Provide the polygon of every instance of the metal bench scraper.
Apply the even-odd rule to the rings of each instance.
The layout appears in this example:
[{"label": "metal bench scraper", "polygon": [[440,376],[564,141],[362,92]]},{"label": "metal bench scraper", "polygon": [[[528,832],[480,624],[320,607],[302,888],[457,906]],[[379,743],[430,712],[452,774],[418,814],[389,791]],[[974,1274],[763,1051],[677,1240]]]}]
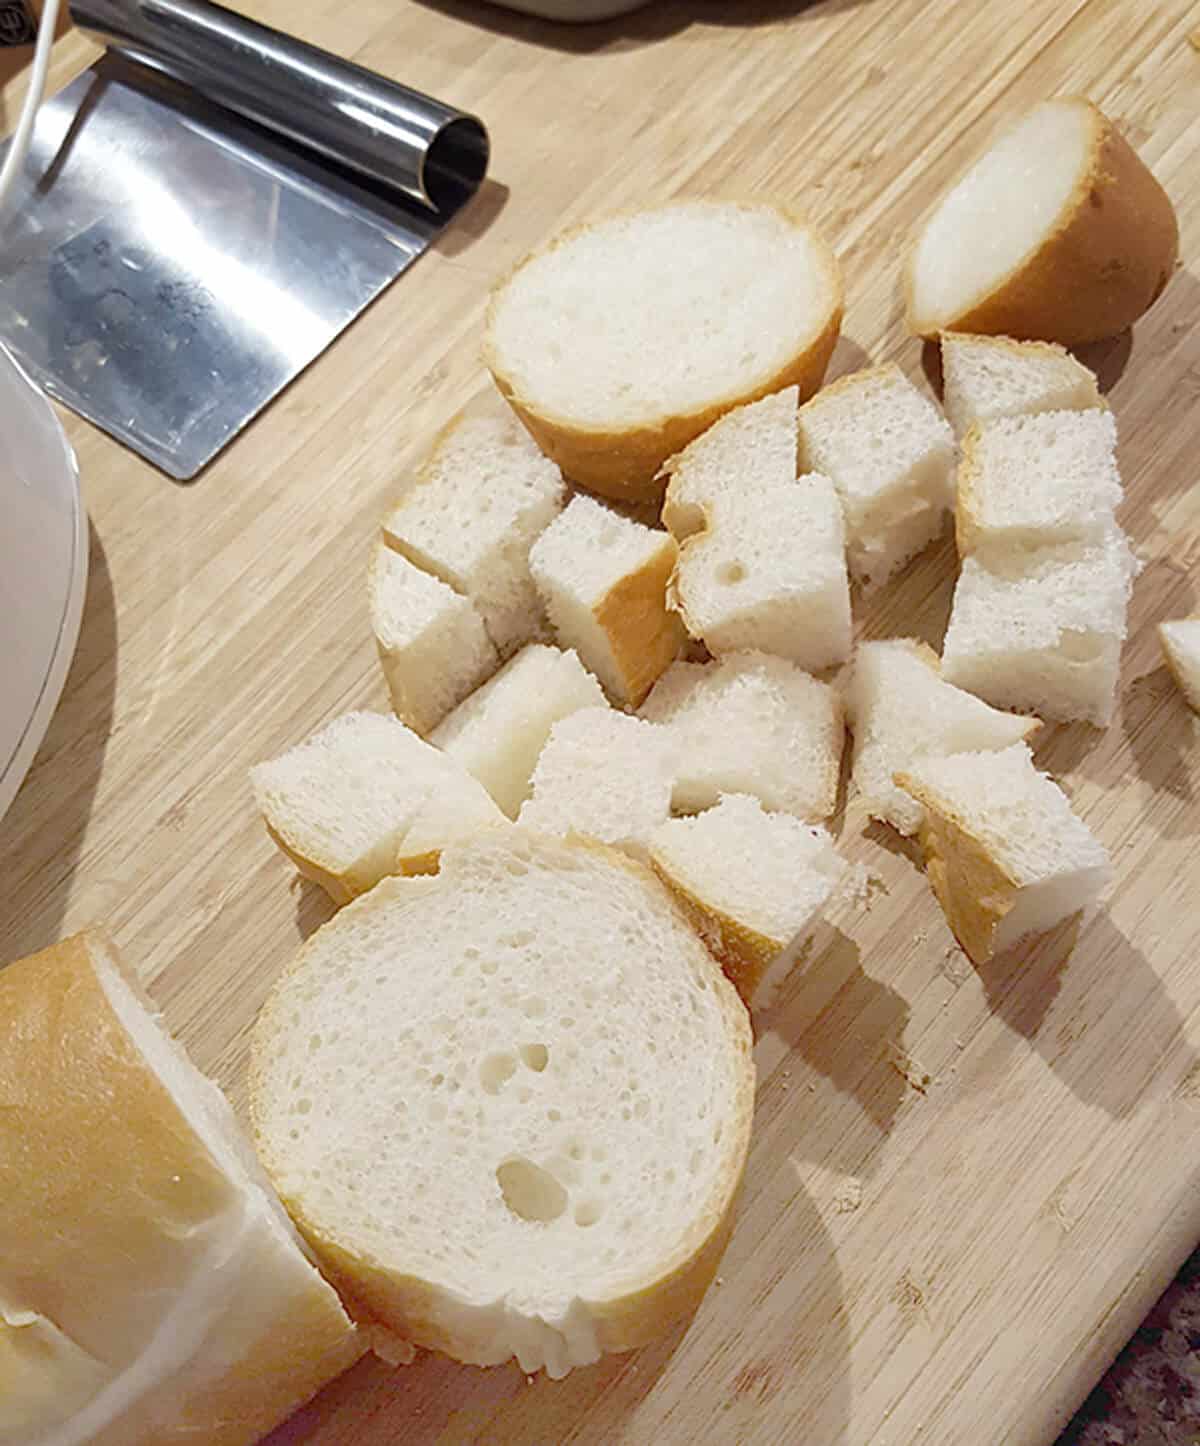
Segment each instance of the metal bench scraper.
[{"label": "metal bench scraper", "polygon": [[475,191],[486,173],[489,139],[479,119],[203,0],[78,0],[69,7],[75,24],[106,42],[104,57],[41,107],[11,216],[0,234],[0,335],[41,387],[178,479],[191,478],[425,249]]}]

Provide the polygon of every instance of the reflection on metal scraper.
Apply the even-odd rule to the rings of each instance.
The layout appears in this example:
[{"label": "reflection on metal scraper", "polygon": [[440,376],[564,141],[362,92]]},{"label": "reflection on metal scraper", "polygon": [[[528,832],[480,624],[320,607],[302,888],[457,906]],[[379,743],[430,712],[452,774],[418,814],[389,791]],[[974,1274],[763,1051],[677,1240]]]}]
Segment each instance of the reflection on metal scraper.
[{"label": "reflection on metal scraper", "polygon": [[[283,125],[288,75],[252,121],[228,108],[239,100],[227,65],[220,106],[200,89],[207,44],[215,71],[222,41],[208,31],[193,48],[195,85],[182,82],[188,66],[127,43],[138,62],[114,50],[42,107],[12,217],[0,235],[0,334],[43,388],[177,478],[191,478],[427,246],[479,184],[486,166],[487,136],[479,122],[197,0],[158,0],[158,9],[186,10],[260,40],[299,56],[300,85],[291,96],[302,123]],[[398,94],[418,123],[388,136],[374,101]],[[255,95],[253,62],[238,45],[243,91]],[[314,56],[334,79],[313,95]],[[72,11],[130,9],[111,0],[95,0]],[[356,111],[362,114],[362,146],[355,146]],[[280,74],[279,56],[267,54],[272,74]]]}]

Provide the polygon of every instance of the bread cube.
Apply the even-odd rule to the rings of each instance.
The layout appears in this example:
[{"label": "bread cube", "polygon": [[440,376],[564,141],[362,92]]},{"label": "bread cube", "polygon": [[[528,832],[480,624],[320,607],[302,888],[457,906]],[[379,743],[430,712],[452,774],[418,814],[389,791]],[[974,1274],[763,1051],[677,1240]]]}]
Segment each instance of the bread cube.
[{"label": "bread cube", "polygon": [[798,410],[800,468],[821,473],[833,480],[843,506],[850,573],[871,588],[887,580],[937,536],[953,503],[954,444],[952,431],[933,403],[912,385],[895,364],[853,373],[821,391]]},{"label": "bread cube", "polygon": [[666,729],[609,708],[588,708],[576,712],[554,724],[532,775],[531,797],[522,806],[517,823],[534,830],[555,835],[582,834],[644,857],[646,836],[670,816],[673,772],[672,741]]},{"label": "bread cube", "polygon": [[287,753],[251,769],[251,784],[271,837],[302,873],[321,885],[337,903],[344,903],[395,872],[408,830],[434,792],[462,777],[456,765],[394,717],[359,710],[339,717]]},{"label": "bread cube", "polygon": [[920,803],[894,783],[894,774],[922,757],[966,751],[1001,750],[1026,739],[1039,727],[1038,720],[996,710],[977,697],[943,680],[938,655],[926,645],[907,638],[859,643],[843,686],[847,717],[853,737],[852,781],[873,817],[886,821],[906,836],[916,832],[924,816]]},{"label": "bread cube", "polygon": [[671,667],[644,703],[640,716],[668,727],[674,739],[675,775],[672,804],[677,811],[694,812],[714,806],[723,793],[746,793],[758,798],[765,807],[791,813],[812,823],[829,817],[835,811],[844,738],[842,703],[837,691],[786,660],[758,652],[733,653],[707,664],[680,662]]},{"label": "bread cube", "polygon": [[540,537],[529,555],[532,573],[560,645],[574,648],[616,701],[637,705],[683,646],[684,630],[677,616],[667,609],[666,587],[677,557],[676,542],[666,533],[645,526],[582,494],[575,496],[558,519]]},{"label": "bread cube", "polygon": [[920,758],[895,778],[926,810],[920,833],[929,880],[955,935],[977,965],[1031,935],[1044,933],[1076,914],[1087,915],[1112,877],[1108,853],[1073,811],[1065,795],[1049,777],[1035,769],[1028,746],[1020,743],[1002,751]]},{"label": "bread cube", "polygon": [[467,599],[380,541],[373,552],[368,575],[369,610],[381,663],[396,716],[420,734],[427,734],[447,713],[490,676],[499,667],[499,656],[476,609]]},{"label": "bread cube", "polygon": [[1109,410],[1093,409],[1081,411],[1049,411],[1030,416],[1007,417],[975,424],[964,438],[957,474],[956,534],[959,553],[964,556],[985,547],[1015,549],[1099,540],[1115,526],[1113,514],[1123,495],[1116,459],[1116,425]]},{"label": "bread cube", "polygon": [[976,422],[1049,411],[1104,408],[1095,375],[1061,346],[1041,341],[1017,341],[1001,336],[982,336],[946,332],[940,337],[945,413],[957,437],[962,438]]},{"label": "bread cube", "polygon": [[530,644],[515,656],[491,679],[454,709],[431,735],[431,741],[456,760],[484,786],[505,813],[514,820],[529,792],[531,775],[553,724],[578,709],[607,705],[602,689],[573,651],[564,652],[550,645]]},{"label": "bread cube", "polygon": [[1166,663],[1186,701],[1193,711],[1200,712],[1200,617],[1166,622],[1158,625],[1159,638]]},{"label": "bread cube", "polygon": [[1067,545],[983,560],[982,553],[965,558],[958,581],[943,649],[942,677],[999,707],[1034,713],[1041,718],[1063,721],[1084,720],[1106,727],[1112,717],[1128,602],[1137,565],[1122,534],[1114,531],[1099,542]]},{"label": "bread cube", "polygon": [[846,866],[823,827],[811,827],[786,814],[765,812],[757,799],[743,795],[726,795],[712,808],[695,816],[665,821],[649,835],[648,846],[652,866],[675,893],[748,1006],[765,1007],[772,1002],[783,979],[792,971],[824,908],[846,875]]},{"label": "bread cube", "polygon": [[541,606],[529,570],[530,545],[563,508],[567,492],[559,469],[543,455],[514,417],[461,416],[444,429],[410,487],[384,519],[383,530],[387,544],[470,599],[483,618],[494,645],[507,657],[524,643],[541,637],[545,630]]}]

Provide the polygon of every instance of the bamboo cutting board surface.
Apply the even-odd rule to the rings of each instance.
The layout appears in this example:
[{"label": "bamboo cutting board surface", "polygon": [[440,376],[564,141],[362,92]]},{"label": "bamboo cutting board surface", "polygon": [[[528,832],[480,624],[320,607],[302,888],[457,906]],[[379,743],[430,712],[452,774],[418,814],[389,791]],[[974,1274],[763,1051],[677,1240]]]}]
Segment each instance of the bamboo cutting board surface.
[{"label": "bamboo cutting board surface", "polygon": [[[397,1372],[365,1360],[271,1438],[283,1443],[810,1443],[814,1446],[1005,1446],[1050,1442],[1200,1236],[1200,968],[1194,903],[1200,892],[1200,738],[1161,665],[1153,623],[1198,610],[1200,374],[1200,55],[1188,39],[1200,20],[1185,0],[1026,0],[1018,5],[923,0],[658,4],[614,24],[568,31],[455,0],[249,0],[253,15],[484,116],[494,136],[492,178],[462,220],[192,486],[177,486],[71,416],[91,523],[91,573],[79,652],[45,746],[0,832],[0,959],[13,959],[93,921],[106,922],[194,1056],[241,1104],[249,1028],[272,978],[329,910],[271,848],[250,803],[245,771],[351,706],[387,707],[365,612],[364,571],[371,535],[399,478],[439,425],[484,387],[477,346],[488,283],[548,232],[604,209],[690,194],[774,192],[803,208],[827,231],[844,264],[849,309],[830,375],[891,358],[920,381],[923,355],[898,322],[897,271],[903,235],[1002,123],[1047,94],[1084,91],[1116,119],[1173,196],[1181,218],[1184,267],[1132,336],[1090,351],[1117,415],[1128,500],[1121,517],[1142,558],[1114,725],[1047,728],[1037,754],[1115,856],[1117,885],[1068,961],[1062,940],[980,972],[956,948],[909,849],[849,804],[839,825],[843,850],[879,876],[869,909],[837,914],[810,968],[757,1023],[758,1119],[736,1230],[716,1283],[692,1321],[658,1345],[548,1383],[505,1367],[483,1373],[429,1356]],[[955,566],[949,544],[927,555],[857,618],[863,635],[920,634],[940,646]],[[60,83],[91,55],[74,34],[57,47]]]}]

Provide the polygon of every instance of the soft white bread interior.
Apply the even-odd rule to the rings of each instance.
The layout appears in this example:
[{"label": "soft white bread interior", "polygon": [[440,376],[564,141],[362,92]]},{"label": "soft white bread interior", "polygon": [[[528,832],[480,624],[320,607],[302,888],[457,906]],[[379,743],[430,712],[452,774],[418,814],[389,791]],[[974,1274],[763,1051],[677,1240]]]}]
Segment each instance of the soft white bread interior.
[{"label": "soft white bread interior", "polygon": [[920,833],[929,880],[955,935],[973,961],[979,964],[1029,935],[1044,933],[1075,915],[1087,916],[1111,878],[1111,864],[1104,848],[1072,810],[1060,787],[1034,767],[1028,746],[1021,744],[996,752],[920,758],[895,778],[926,810]]},{"label": "soft white bread interior", "polygon": [[583,494],[577,495],[534,544],[530,554],[530,568],[560,645],[574,648],[582,661],[600,680],[615,701],[637,705],[683,646],[684,630],[679,618],[667,608],[666,589],[677,557],[677,545],[667,533],[648,527]]},{"label": "soft white bread interior", "polygon": [[392,717],[358,710],[335,719],[299,745],[251,769],[251,784],[271,837],[302,873],[323,886],[336,903],[343,903],[399,869],[413,873],[436,865],[436,849],[449,839],[497,821],[463,767]]},{"label": "soft white bread interior", "polygon": [[819,386],[839,331],[843,291],[834,253],[814,229],[781,206],[693,199],[603,220],[566,232],[524,260],[493,294],[488,313],[483,354],[497,385],[537,440],[573,482],[622,501],[662,501],[661,465],[729,409],[792,385],[807,397]]},{"label": "soft white bread interior", "polygon": [[379,540],[374,547],[368,573],[368,594],[371,622],[394,711],[402,721],[422,735],[428,732],[454,707],[498,669],[500,659],[479,613],[468,599]]},{"label": "soft white bread interior", "polygon": [[1104,407],[1094,374],[1062,347],[1053,343],[1033,341],[1020,342],[1008,337],[975,335],[946,332],[940,338],[944,411],[957,437],[962,438],[975,422],[1048,411],[1081,410]]},{"label": "soft white bread interior", "polygon": [[812,473],[797,479],[797,388],[792,387],[726,414],[664,467],[668,480],[662,519],[682,544],[669,595],[691,634],[715,654],[751,649],[773,653],[815,670],[844,661],[851,642],[851,613],[841,504],[829,479]]},{"label": "soft white bread interior", "polygon": [[1078,344],[1118,334],[1143,313],[1163,290],[1178,260],[1178,225],[1168,195],[1110,121],[1086,98],[1069,97],[1040,102],[999,138],[939,202],[916,237],[907,265],[908,326],[923,337],[951,330]]},{"label": "soft white bread interior", "polygon": [[1037,720],[996,710],[978,698],[943,680],[937,654],[925,644],[906,638],[859,643],[843,683],[847,719],[853,736],[852,782],[873,817],[883,820],[907,836],[916,832],[924,816],[920,803],[894,783],[894,774],[925,756],[1004,749],[1029,737],[1040,726]]},{"label": "soft white bread interior", "polygon": [[1186,701],[1193,711],[1200,712],[1200,618],[1190,618],[1160,623],[1157,628],[1165,661]]},{"label": "soft white bread interior", "polygon": [[457,707],[431,735],[431,740],[483,784],[501,809],[514,820],[528,795],[534,767],[554,723],[579,709],[608,705],[596,678],[585,669],[574,651],[563,651],[549,645],[531,644],[520,652],[486,684]]},{"label": "soft white bread interior", "polygon": [[1081,411],[1054,411],[976,423],[964,437],[957,473],[956,537],[961,556],[983,548],[1015,549],[1100,540],[1115,527],[1114,511],[1124,495],[1116,459],[1116,425],[1107,408]]},{"label": "soft white bread interior", "polygon": [[1031,712],[1047,720],[1084,720],[1107,727],[1113,712],[1128,602],[1137,566],[1124,535],[1116,531],[1101,541],[992,556],[980,553],[965,558],[957,584],[942,655],[942,677],[999,707]]},{"label": "soft white bread interior", "polygon": [[845,733],[841,699],[837,690],[784,659],[757,652],[733,653],[707,664],[680,662],[669,669],[642,706],[641,717],[667,726],[674,740],[675,768],[674,809],[693,813],[717,804],[722,793],[744,793],[756,797],[766,808],[788,812],[813,823],[830,817],[835,810]]},{"label": "soft white bread interior", "polygon": [[649,857],[656,871],[668,883],[749,1007],[769,1007],[783,981],[795,966],[825,906],[847,873],[826,829],[807,825],[787,814],[766,812],[755,797],[726,794],[715,807],[692,817],[668,819],[649,835]]},{"label": "soft white bread interior", "polygon": [[847,553],[851,574],[870,587],[883,583],[937,536],[954,501],[954,440],[950,427],[935,406],[892,363],[846,376],[820,392],[798,410],[800,467],[829,476],[840,495],[845,517]]},{"label": "soft white bread interior", "polygon": [[582,834],[643,857],[647,835],[670,816],[674,770],[673,741],[667,729],[609,708],[582,709],[555,723],[534,769],[531,796],[523,805],[517,822],[524,827],[552,835]]},{"label": "soft white bread interior", "polygon": [[359,1356],[367,1346],[321,1277],[241,1135],[225,1098],[164,1032],[151,1004],[100,933],[74,937],[0,971],[0,1086],[5,1104],[0,1120],[0,1441],[9,1446],[251,1446]]},{"label": "soft white bread interior", "polygon": [[566,489],[558,468],[543,455],[512,416],[460,415],[442,432],[408,488],[382,522],[386,543],[469,599],[482,616],[494,645],[506,656],[544,633],[544,620],[528,564],[530,545],[565,505]]},{"label": "soft white bread interior", "polygon": [[406,875],[436,872],[441,851],[450,844],[469,838],[486,829],[513,827],[511,821],[502,811],[482,783],[452,760],[446,759],[450,766],[444,769],[405,829],[399,845],[395,866],[390,872]]},{"label": "soft white bread interior", "polygon": [[726,1238],[749,1141],[755,1084],[751,1036],[746,1009],[663,885],[643,866],[595,842],[548,839],[517,829],[446,850],[437,877],[387,880],[319,930],[273,989],[253,1037],[251,1103],[256,1143],[271,1178],[330,1274],[364,1310],[398,1336],[477,1365],[497,1364],[515,1356],[523,1369],[557,1377],[606,1353],[640,1346],[688,1316],[712,1278]]},{"label": "soft white bread interior", "polygon": [[797,476],[797,415],[799,388],[792,386],[726,413],[681,452],[664,463],[663,480],[667,483],[662,508],[662,522],[680,542],[705,528],[707,512],[718,500],[743,496],[751,503],[760,490],[789,485]]}]

